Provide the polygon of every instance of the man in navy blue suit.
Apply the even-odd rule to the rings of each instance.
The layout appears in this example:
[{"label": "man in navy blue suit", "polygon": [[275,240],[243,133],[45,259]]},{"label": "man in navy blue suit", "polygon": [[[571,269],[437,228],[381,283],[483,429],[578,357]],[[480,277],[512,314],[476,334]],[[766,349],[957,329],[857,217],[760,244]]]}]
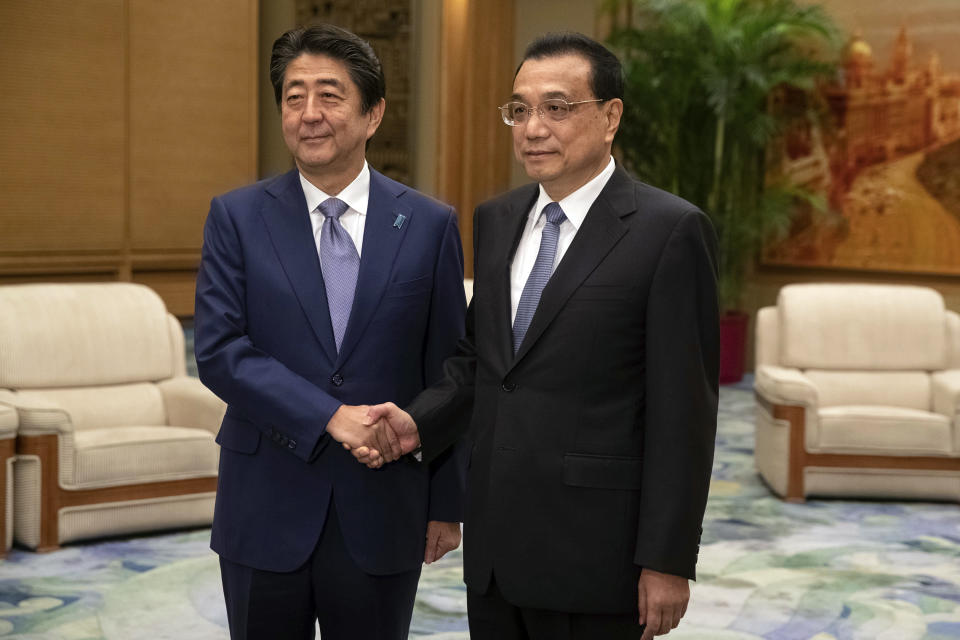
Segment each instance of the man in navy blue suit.
[{"label": "man in navy blue suit", "polygon": [[406,639],[422,561],[431,562],[459,545],[463,482],[462,458],[457,450],[424,465],[405,460],[376,471],[357,465],[345,447],[360,447],[369,432],[366,406],[390,400],[405,403],[442,376],[441,366],[462,334],[465,309],[462,254],[454,210],[372,170],[365,161],[365,146],[381,122],[385,106],[382,66],[368,43],[341,28],[325,25],[288,31],[273,44],[270,74],[281,115],[284,140],[295,158],[296,170],[213,198],[206,224],[195,311],[196,356],[201,380],[229,404],[217,440],[221,447],[220,471],[211,545],[219,555],[230,630],[233,638],[313,638],[317,619],[324,639]]}]

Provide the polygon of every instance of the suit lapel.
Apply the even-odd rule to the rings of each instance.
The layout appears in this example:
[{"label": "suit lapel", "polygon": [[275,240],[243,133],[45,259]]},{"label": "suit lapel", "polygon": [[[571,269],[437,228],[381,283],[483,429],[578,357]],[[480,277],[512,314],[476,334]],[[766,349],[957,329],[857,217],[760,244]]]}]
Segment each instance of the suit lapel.
[{"label": "suit lapel", "polygon": [[293,170],[275,180],[266,189],[268,195],[260,212],[280,263],[320,344],[331,362],[336,359],[336,348],[323,281],[322,273],[312,228],[297,170]]},{"label": "suit lapel", "polygon": [[494,247],[491,253],[491,268],[489,273],[500,275],[492,290],[491,308],[496,315],[495,328],[501,369],[505,371],[513,360],[511,270],[511,264],[527,221],[529,211],[536,201],[539,191],[536,185],[531,185],[519,192],[502,211],[497,212],[500,218],[494,228]]},{"label": "suit lapel", "polygon": [[[387,179],[371,168],[369,197],[363,239],[363,247],[354,301],[337,362],[343,363],[356,346],[373,316],[387,288],[399,248],[413,220],[413,211],[399,198],[406,188]],[[398,215],[403,215],[406,219],[398,229],[395,224]]]},{"label": "suit lapel", "polygon": [[537,308],[514,360],[514,365],[523,358],[543,333],[573,293],[614,247],[628,229],[619,219],[636,210],[637,206],[633,181],[619,166],[591,207],[575,237],[543,291]]}]

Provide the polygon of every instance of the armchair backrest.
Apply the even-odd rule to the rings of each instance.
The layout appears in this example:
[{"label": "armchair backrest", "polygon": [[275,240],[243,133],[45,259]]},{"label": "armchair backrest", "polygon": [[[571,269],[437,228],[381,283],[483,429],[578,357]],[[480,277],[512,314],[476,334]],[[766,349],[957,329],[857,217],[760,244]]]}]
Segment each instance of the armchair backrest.
[{"label": "armchair backrest", "polygon": [[780,346],[779,359],[783,366],[805,369],[854,370],[939,370],[947,368],[947,324],[943,299],[936,290],[914,286],[842,284],[805,284],[784,286],[778,297]]},{"label": "armchair backrest", "polygon": [[859,284],[800,284],[783,287],[776,306],[759,310],[756,325],[756,363],[801,369],[818,388],[820,405],[879,404],[929,410],[931,402],[930,372],[959,366],[960,360],[960,316],[946,309],[939,293],[932,289],[914,286]]},{"label": "armchair backrest", "polygon": [[0,286],[0,387],[22,389],[81,387],[153,382],[180,374],[184,368],[183,339],[178,322],[168,314],[160,297],[146,286],[128,283],[98,283],[94,284],[39,284]]},{"label": "armchair backrest", "polygon": [[960,369],[960,315],[956,312],[948,310],[946,313],[947,329],[947,340],[948,358],[947,369]]}]

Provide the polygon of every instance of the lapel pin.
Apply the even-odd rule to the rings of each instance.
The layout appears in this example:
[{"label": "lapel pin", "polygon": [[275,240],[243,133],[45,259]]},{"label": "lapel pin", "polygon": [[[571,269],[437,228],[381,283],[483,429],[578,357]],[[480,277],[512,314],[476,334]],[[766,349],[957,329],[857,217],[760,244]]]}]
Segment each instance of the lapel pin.
[{"label": "lapel pin", "polygon": [[403,214],[398,214],[392,226],[397,229],[401,229],[406,218]]}]

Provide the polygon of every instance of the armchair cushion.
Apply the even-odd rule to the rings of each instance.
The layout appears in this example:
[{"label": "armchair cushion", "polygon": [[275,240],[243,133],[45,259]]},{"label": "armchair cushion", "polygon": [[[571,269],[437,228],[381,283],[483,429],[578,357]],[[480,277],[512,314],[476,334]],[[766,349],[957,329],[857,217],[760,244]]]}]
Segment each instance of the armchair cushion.
[{"label": "armchair cushion", "polygon": [[898,407],[872,405],[868,406],[850,406],[822,408],[819,412],[819,437],[816,448],[810,449],[826,452],[865,455],[890,455],[909,456],[950,455],[953,450],[951,421],[944,416],[930,412]]},{"label": "armchair cushion", "polygon": [[219,453],[212,434],[207,430],[182,427],[158,426],[129,426],[79,431],[74,434],[75,458],[72,481],[68,483],[71,488],[88,488],[138,483],[174,480],[207,475],[216,477]]}]

